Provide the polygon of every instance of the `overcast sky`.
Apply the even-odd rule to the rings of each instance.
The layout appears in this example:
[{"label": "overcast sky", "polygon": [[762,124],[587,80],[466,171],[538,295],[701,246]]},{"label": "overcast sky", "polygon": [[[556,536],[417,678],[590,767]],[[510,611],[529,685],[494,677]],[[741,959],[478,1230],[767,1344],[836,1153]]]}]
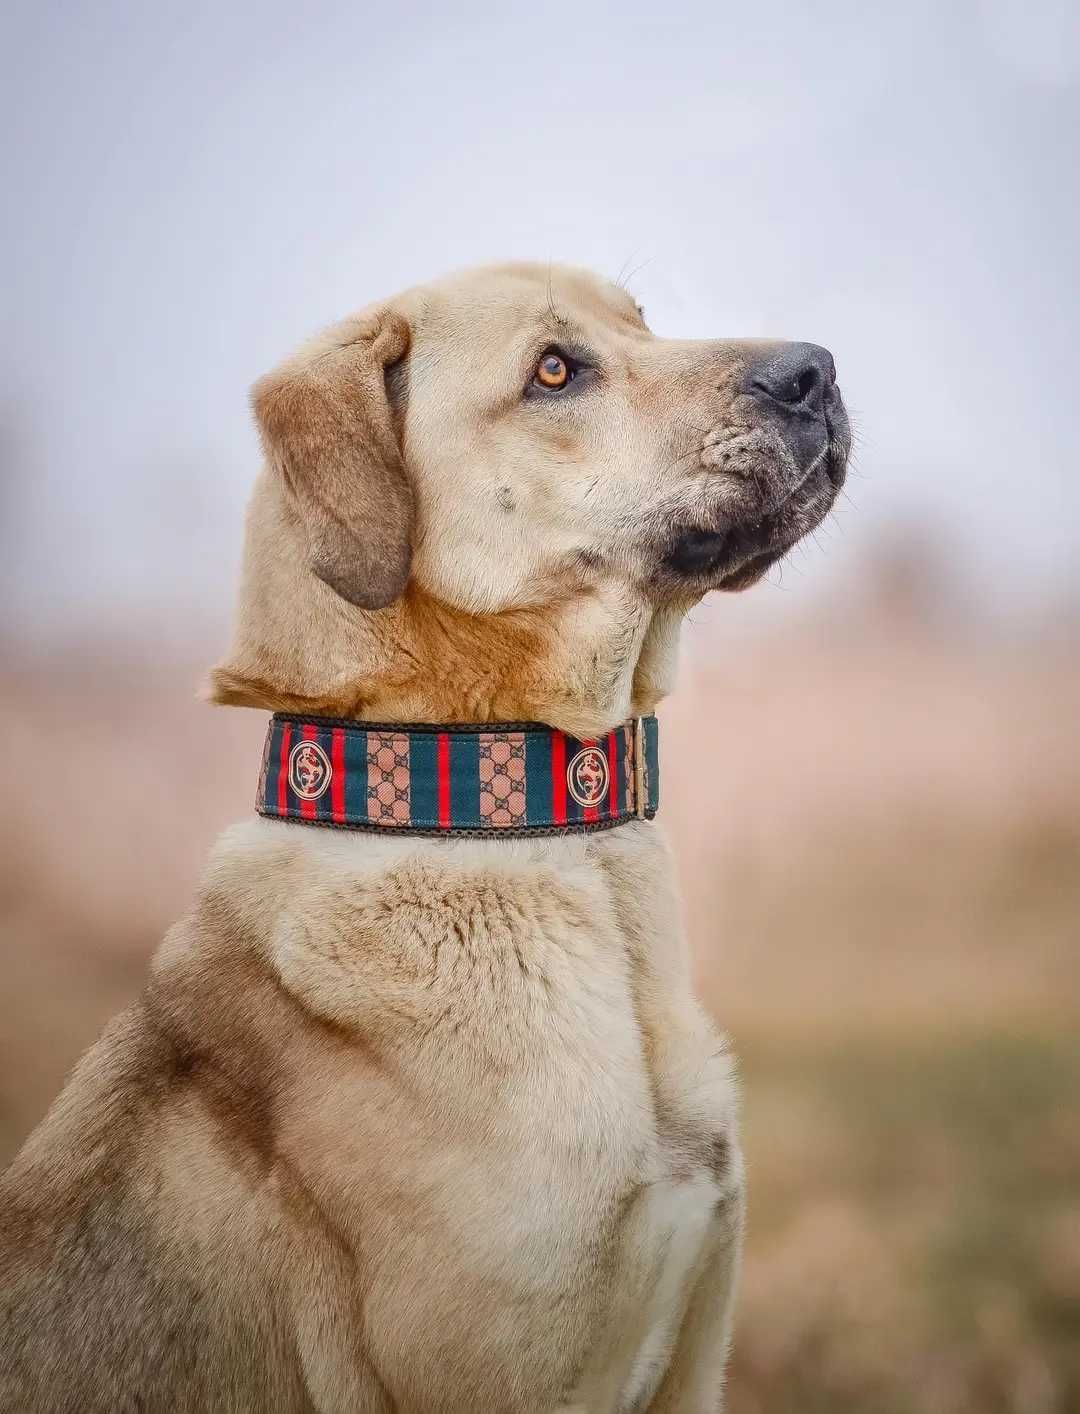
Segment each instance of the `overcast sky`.
[{"label": "overcast sky", "polygon": [[164,605],[221,610],[231,596],[243,502],[259,459],[245,404],[248,384],[309,331],[370,299],[461,264],[508,257],[575,260],[630,281],[658,333],[691,336],[787,335],[829,345],[864,441],[838,529],[798,561],[807,585],[836,574],[877,535],[901,525],[955,546],[989,604],[1064,592],[1075,582],[1080,508],[1078,302],[1080,143],[1080,5],[1047,1],[892,5],[857,3],[491,5],[9,3],[3,45],[4,336],[0,349],[6,616],[38,631],[158,615]]}]

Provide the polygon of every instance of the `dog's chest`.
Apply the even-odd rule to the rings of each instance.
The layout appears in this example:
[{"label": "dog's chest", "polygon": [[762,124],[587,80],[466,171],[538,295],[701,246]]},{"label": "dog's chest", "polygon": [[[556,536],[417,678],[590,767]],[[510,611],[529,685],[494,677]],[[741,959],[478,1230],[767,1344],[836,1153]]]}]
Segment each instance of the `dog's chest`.
[{"label": "dog's chest", "polygon": [[[477,1388],[523,1389],[522,1400],[483,1407],[533,1410],[532,1395],[593,1414],[641,1408],[663,1376],[729,1175],[733,1081],[721,1040],[692,1001],[686,979],[647,965],[648,938],[629,938],[606,879],[587,864],[558,872],[475,869],[437,878],[409,867],[381,883],[376,897],[337,915],[351,927],[370,916],[381,932],[349,941],[331,938],[322,957],[312,956],[310,927],[296,955],[286,927],[278,956],[284,982],[303,986],[310,1004],[321,987],[336,1018],[355,1005],[372,1052],[386,1056],[379,1077],[344,1072],[337,1086],[302,1100],[295,1150],[307,1156],[332,1146],[341,1226],[366,1234],[360,1264],[380,1274],[367,1296],[366,1317],[381,1375],[404,1410],[476,1407]],[[440,1332],[437,1348],[413,1341],[399,1364],[397,1333],[403,1309],[418,1328]],[[343,977],[340,961],[362,957],[355,976]],[[456,1350],[451,1369],[439,1352]]]},{"label": "dog's chest", "polygon": [[513,1252],[511,1281],[523,1318],[504,1355],[512,1363],[523,1345],[548,1337],[566,1320],[569,1328],[553,1344],[566,1357],[559,1398],[581,1414],[621,1414],[645,1407],[666,1371],[727,1181],[732,1154],[730,1079],[718,1037],[709,1029],[682,1032],[653,985],[645,996],[629,967],[615,979],[604,966],[590,984],[588,964],[582,960],[566,993],[548,978],[545,1002],[533,1019],[533,1050],[520,1071],[506,1075],[504,1093],[476,1095],[501,1135],[477,1164],[477,1210],[462,1221],[459,1234],[467,1247],[475,1239],[477,1220],[486,1225],[478,1263],[492,1278]]}]

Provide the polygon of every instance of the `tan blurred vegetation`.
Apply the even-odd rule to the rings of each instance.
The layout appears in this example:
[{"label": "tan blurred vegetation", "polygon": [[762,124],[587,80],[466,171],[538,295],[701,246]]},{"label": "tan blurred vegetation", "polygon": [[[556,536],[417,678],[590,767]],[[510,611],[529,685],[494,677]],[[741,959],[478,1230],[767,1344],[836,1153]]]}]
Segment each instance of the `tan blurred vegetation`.
[{"label": "tan blurred vegetation", "polygon": [[[752,1214],[730,1395],[733,1414],[1060,1414],[1080,1408],[1080,1060],[1075,965],[1080,926],[1080,657],[1072,624],[1058,623],[995,639],[927,607],[924,574],[883,562],[855,617],[839,601],[762,635],[725,636],[699,627],[679,694],[665,709],[665,816],[676,843],[703,996],[733,1037],[743,1068]],[[4,832],[0,938],[0,1160],[12,1153],[106,1017],[133,995],[161,931],[183,909],[214,833],[249,809],[264,725],[261,715],[211,710],[194,700],[200,670],[98,642],[58,655],[6,654],[2,685]]]}]

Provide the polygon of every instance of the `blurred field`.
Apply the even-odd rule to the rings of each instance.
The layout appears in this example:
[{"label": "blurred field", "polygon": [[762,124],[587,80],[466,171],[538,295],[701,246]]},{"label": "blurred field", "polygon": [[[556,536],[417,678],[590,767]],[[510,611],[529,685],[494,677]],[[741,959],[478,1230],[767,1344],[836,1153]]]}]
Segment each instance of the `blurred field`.
[{"label": "blurred field", "polygon": [[[1080,658],[1072,632],[1029,630],[1015,643],[924,620],[900,603],[873,603],[856,624],[835,607],[763,635],[721,636],[718,613],[696,631],[679,695],[665,710],[665,817],[676,842],[703,997],[734,1037],[745,1080],[745,1131],[751,1178],[751,1222],[731,1391],[732,1414],[1062,1414],[1080,1408],[1080,1015],[1075,983],[1080,911]],[[83,643],[61,658],[7,654],[2,686],[4,832],[0,927],[0,1158],[8,1157],[47,1105],[74,1057],[138,986],[148,952],[187,899],[206,848],[221,825],[249,811],[264,718],[197,704],[198,669],[155,663],[153,654]]]}]

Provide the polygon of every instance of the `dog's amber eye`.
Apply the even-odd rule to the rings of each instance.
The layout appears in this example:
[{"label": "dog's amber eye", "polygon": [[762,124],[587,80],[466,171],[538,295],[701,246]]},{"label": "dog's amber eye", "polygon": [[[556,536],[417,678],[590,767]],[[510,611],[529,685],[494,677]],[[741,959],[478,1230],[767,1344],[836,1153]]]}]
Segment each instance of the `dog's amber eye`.
[{"label": "dog's amber eye", "polygon": [[555,390],[563,388],[570,380],[570,370],[566,362],[561,355],[553,352],[547,352],[541,359],[536,370],[535,381],[545,388]]}]

